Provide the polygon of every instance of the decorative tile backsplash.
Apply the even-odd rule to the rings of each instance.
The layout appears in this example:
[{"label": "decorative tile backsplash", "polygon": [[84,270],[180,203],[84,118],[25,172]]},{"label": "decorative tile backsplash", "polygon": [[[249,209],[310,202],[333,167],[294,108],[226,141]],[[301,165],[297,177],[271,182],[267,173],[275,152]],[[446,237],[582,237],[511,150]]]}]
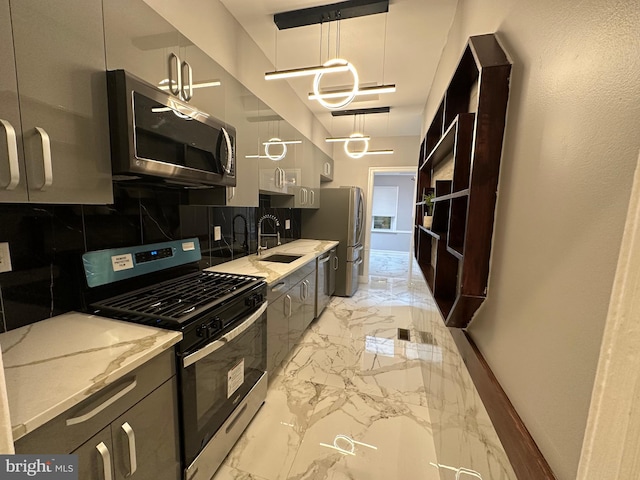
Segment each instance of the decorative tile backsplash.
[{"label": "decorative tile backsplash", "polygon": [[[212,207],[182,205],[182,190],[147,187],[133,188],[116,184],[114,205],[68,205],[0,204],[0,242],[9,242],[13,272],[0,273],[0,331],[11,330],[68,311],[81,309],[81,293],[86,287],[81,267],[81,255],[88,251],[152,243],[184,238],[197,237],[200,241],[202,253],[201,268],[221,263],[255,252],[257,245],[257,220],[266,213],[277,215],[282,225],[280,232],[283,242],[300,238],[300,210],[271,208],[269,196],[260,196],[260,207]],[[214,226],[220,226],[221,240],[214,240]],[[284,230],[285,219],[291,220],[291,229]],[[266,229],[272,228],[268,221],[262,226]]]}]

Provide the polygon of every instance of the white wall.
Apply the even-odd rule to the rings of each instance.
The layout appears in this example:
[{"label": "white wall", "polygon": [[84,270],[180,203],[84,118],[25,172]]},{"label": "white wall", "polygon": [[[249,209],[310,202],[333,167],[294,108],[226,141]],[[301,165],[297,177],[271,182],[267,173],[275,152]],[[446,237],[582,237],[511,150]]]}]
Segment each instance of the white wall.
[{"label": "white wall", "polygon": [[637,1],[565,0],[561,1],[489,0],[459,0],[457,13],[424,111],[426,125],[437,107],[468,36],[496,31],[514,61],[510,100],[501,172],[488,299],[471,325],[470,332],[559,479],[566,480],[575,478],[603,331],[620,245],[640,137],[640,81],[640,5]]}]

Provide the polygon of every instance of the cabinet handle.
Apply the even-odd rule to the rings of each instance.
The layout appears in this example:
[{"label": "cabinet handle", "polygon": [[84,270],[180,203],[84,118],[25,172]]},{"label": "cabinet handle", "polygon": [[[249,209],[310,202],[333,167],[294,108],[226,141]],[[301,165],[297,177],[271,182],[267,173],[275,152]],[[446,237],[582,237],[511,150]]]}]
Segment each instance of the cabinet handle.
[{"label": "cabinet handle", "polygon": [[327,256],[319,260],[318,264],[320,265],[325,263],[329,261],[330,260],[330,256]]},{"label": "cabinet handle", "polygon": [[331,173],[331,167],[329,162],[325,162],[324,167],[324,172],[326,176],[329,176]]},{"label": "cabinet handle", "polygon": [[303,195],[303,199],[302,204],[305,205],[308,203],[308,190],[305,188],[302,189]]},{"label": "cabinet handle", "polygon": [[8,184],[4,189],[9,190],[13,190],[18,185],[20,178],[19,166],[16,135],[15,130],[11,124],[7,121],[0,119],[0,124],[4,127],[6,136],[7,146],[7,150],[9,165],[10,180]]},{"label": "cabinet handle", "polygon": [[[190,101],[193,96],[193,84],[192,79],[193,75],[192,68],[188,62],[184,61],[182,64],[182,78],[186,82],[181,87],[182,99],[186,101]],[[186,66],[186,70],[187,76],[184,75],[184,70]]]},{"label": "cabinet handle", "polygon": [[311,197],[310,204],[311,206],[315,205],[315,190],[310,190],[310,199]]},{"label": "cabinet handle", "polygon": [[70,418],[66,420],[66,425],[70,426],[82,423],[92,418],[96,415],[133,390],[137,385],[137,380],[133,379],[127,386],[98,406],[87,413],[78,417]]},{"label": "cabinet handle", "polygon": [[136,472],[137,468],[137,463],[136,444],[134,431],[128,422],[125,422],[121,427],[127,437],[129,449],[130,472],[124,476],[126,477],[130,477]]},{"label": "cabinet handle", "polygon": [[227,187],[227,191],[228,195],[227,196],[227,200],[231,200],[234,198],[235,194],[236,187]]},{"label": "cabinet handle", "polygon": [[37,133],[41,139],[42,151],[43,155],[44,177],[44,182],[40,189],[41,191],[45,191],[49,187],[52,185],[53,181],[52,162],[50,141],[50,137],[44,129],[40,127],[35,127]]},{"label": "cabinet handle", "polygon": [[275,285],[271,287],[271,291],[278,291],[281,286],[285,286],[287,284],[284,282],[280,282]]},{"label": "cabinet handle", "polygon": [[285,301],[288,300],[289,302],[289,304],[287,318],[290,318],[292,314],[292,300],[290,296],[291,295],[285,295]]},{"label": "cabinet handle", "polygon": [[101,457],[103,465],[103,476],[104,480],[112,480],[111,463],[111,456],[109,451],[107,447],[104,443],[105,442],[101,442],[95,447]]},{"label": "cabinet handle", "polygon": [[277,188],[281,188],[280,182],[281,184],[280,168],[276,166],[274,178],[275,186]]},{"label": "cabinet handle", "polygon": [[304,301],[306,299],[305,288],[305,283],[304,281],[300,283],[300,297],[301,301]]},{"label": "cabinet handle", "polygon": [[[176,54],[172,52],[169,57],[169,89],[172,94],[179,97],[182,82],[181,73],[181,63],[180,59]],[[172,74],[175,70],[175,76]]]},{"label": "cabinet handle", "polygon": [[334,258],[334,264],[333,266],[334,270],[338,270],[339,264],[338,258],[336,255]]},{"label": "cabinet handle", "polygon": [[281,182],[281,186],[283,189],[286,185],[286,173],[284,169],[280,168]]}]

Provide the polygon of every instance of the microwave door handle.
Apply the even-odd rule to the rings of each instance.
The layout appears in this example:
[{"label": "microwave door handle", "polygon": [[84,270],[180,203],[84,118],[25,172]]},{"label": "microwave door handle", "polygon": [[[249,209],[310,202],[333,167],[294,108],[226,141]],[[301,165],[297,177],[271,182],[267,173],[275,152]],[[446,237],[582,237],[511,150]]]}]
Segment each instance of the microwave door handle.
[{"label": "microwave door handle", "polygon": [[[192,99],[193,95],[193,80],[192,82],[193,73],[191,65],[186,61],[182,61],[182,78],[185,83],[181,87],[181,95],[183,100],[188,102]],[[186,69],[186,76],[185,73],[185,67]]]},{"label": "microwave door handle", "polygon": [[226,174],[231,174],[232,170],[233,162],[233,152],[232,148],[233,148],[230,136],[226,129],[224,127],[220,127],[223,134],[227,148],[227,160],[226,165],[224,168]]},{"label": "microwave door handle", "polygon": [[[182,85],[181,68],[181,63],[180,59],[176,54],[172,52],[169,57],[169,90],[173,95],[178,96],[180,95],[181,85]],[[172,72],[174,71],[175,73],[175,78]]]},{"label": "microwave door handle", "polygon": [[246,319],[237,327],[227,333],[219,339],[207,345],[193,353],[186,356],[183,360],[183,368],[187,368],[196,362],[219,349],[241,334],[255,323],[263,314],[266,310],[268,304],[266,300],[251,316]]}]

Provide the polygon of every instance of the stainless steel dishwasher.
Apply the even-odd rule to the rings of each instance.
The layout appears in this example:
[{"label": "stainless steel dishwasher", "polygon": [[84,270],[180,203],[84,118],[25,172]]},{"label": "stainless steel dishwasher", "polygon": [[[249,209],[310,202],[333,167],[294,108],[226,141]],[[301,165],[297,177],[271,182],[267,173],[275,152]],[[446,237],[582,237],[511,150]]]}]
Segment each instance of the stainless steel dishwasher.
[{"label": "stainless steel dishwasher", "polygon": [[336,249],[334,248],[317,258],[317,272],[315,312],[315,318],[317,318],[328,304],[335,290],[335,269],[337,265]]}]

